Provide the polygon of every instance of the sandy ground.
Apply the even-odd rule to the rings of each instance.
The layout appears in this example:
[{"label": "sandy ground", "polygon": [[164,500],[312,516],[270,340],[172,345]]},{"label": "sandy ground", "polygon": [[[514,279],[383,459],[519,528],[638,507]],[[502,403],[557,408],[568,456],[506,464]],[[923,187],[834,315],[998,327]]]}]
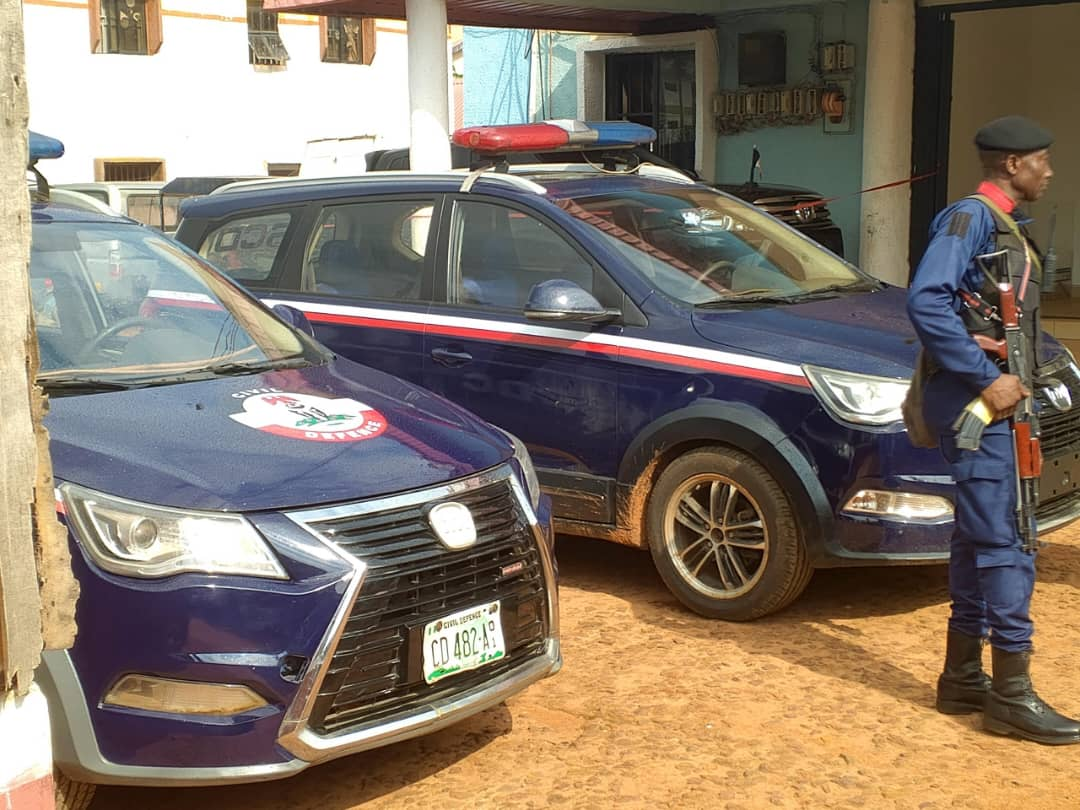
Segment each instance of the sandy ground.
[{"label": "sandy ground", "polygon": [[[560,537],[564,670],[500,706],[434,735],[322,765],[287,781],[224,788],[168,790],[102,788],[92,810],[216,810],[220,808],[316,810],[359,808],[797,808],[1080,808],[1080,746],[1052,748],[982,733],[978,717],[943,717],[932,709],[934,684],[941,664],[948,601],[943,567],[818,572],[803,598],[779,615],[750,624],[709,622],[683,610],[663,587],[646,554],[596,541]],[[1048,535],[1050,545],[1042,552],[1033,610],[1038,630],[1034,677],[1041,694],[1064,712],[1080,715],[1080,526]]]}]

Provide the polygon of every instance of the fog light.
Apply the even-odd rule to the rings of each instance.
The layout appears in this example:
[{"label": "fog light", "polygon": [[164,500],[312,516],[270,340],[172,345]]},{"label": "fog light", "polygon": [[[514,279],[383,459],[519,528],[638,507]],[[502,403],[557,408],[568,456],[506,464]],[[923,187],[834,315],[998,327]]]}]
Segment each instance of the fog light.
[{"label": "fog light", "polygon": [[266,701],[250,688],[239,684],[223,684],[175,680],[145,675],[131,674],[123,677],[110,689],[103,701],[105,705],[176,714],[220,716],[238,714],[267,705]]},{"label": "fog light", "polygon": [[953,516],[953,505],[948,499],[940,496],[892,491],[870,490],[859,490],[843,507],[844,512],[896,519],[914,523],[940,523],[950,521]]}]

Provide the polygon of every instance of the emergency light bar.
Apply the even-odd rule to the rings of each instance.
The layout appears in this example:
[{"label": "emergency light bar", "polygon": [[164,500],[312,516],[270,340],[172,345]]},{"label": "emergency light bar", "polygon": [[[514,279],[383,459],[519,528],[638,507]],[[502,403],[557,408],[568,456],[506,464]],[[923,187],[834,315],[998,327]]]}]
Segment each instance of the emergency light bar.
[{"label": "emergency light bar", "polygon": [[631,147],[650,143],[658,137],[651,127],[624,121],[602,122],[586,122],[574,120],[551,120],[537,123],[462,128],[453,132],[452,142],[480,153],[542,152],[596,148]]},{"label": "emergency light bar", "polygon": [[63,156],[65,148],[61,141],[29,130],[29,167],[41,159],[55,159]]},{"label": "emergency light bar", "polygon": [[34,175],[36,182],[36,191],[31,198],[40,201],[48,201],[50,192],[49,185],[46,179],[36,167],[37,162],[42,159],[55,159],[63,156],[65,148],[61,141],[32,131],[28,131],[28,156],[27,171]]}]

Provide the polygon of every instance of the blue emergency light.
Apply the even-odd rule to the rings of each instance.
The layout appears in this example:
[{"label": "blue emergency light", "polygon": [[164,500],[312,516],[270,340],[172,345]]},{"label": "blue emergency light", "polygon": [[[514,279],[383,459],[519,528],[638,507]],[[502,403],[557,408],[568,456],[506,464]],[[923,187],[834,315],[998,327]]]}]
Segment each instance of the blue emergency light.
[{"label": "blue emergency light", "polygon": [[29,166],[33,166],[39,159],[54,159],[62,157],[65,151],[63,143],[57,139],[34,132],[29,130]]}]

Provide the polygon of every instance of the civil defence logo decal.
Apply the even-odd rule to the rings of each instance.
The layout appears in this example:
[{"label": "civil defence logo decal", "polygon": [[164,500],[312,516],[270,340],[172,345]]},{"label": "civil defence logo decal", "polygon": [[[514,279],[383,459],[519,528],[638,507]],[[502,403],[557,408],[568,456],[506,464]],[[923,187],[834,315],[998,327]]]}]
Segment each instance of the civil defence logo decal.
[{"label": "civil defence logo decal", "polygon": [[232,419],[249,427],[280,436],[311,441],[334,442],[356,442],[376,437],[386,430],[387,422],[381,413],[365,404],[349,398],[332,399],[313,395],[267,389],[252,392],[242,392],[233,396],[243,399],[243,412],[230,414]]}]

